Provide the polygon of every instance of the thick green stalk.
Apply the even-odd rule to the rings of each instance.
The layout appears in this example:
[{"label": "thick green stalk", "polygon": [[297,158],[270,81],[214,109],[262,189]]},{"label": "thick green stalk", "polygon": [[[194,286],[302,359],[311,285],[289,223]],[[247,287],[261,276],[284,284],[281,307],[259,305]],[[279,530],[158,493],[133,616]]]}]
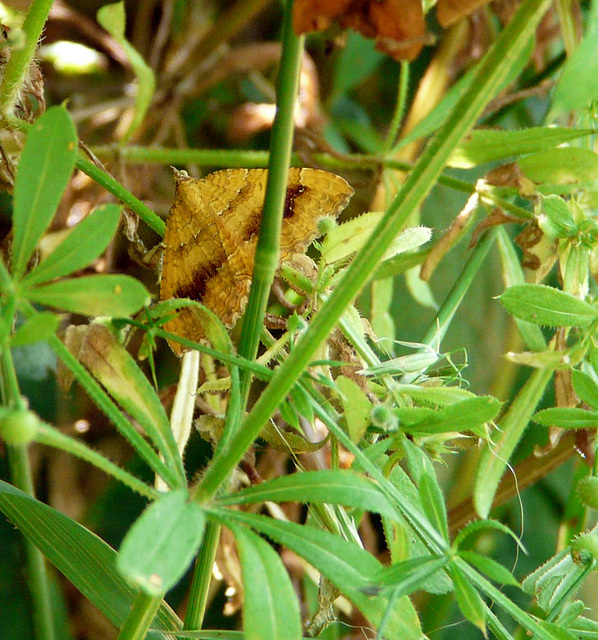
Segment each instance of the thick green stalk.
[{"label": "thick green stalk", "polygon": [[221,526],[208,520],[201,549],[195,566],[183,630],[200,630],[203,623],[215,557],[219,541]]},{"label": "thick green stalk", "polygon": [[[33,604],[33,615],[35,634],[35,638],[39,640],[54,640],[55,636],[53,620],[53,615],[48,578],[44,556],[29,539],[25,537],[24,542],[27,564],[27,573],[29,587]],[[31,496],[35,496],[29,458],[26,446],[8,446],[8,453],[11,478],[14,486]]]},{"label": "thick green stalk", "polygon": [[[497,235],[497,229],[492,229],[480,240],[467,261],[457,281],[452,288],[432,322],[421,342],[421,343],[438,351],[455,314],[459,308],[476,275]],[[403,375],[401,379],[401,383],[411,383],[417,375],[412,373]]]},{"label": "thick green stalk", "polygon": [[[289,0],[285,5],[282,32],[282,55],[278,74],[277,91],[277,108],[272,130],[267,180],[261,226],[257,244],[252,281],[248,304],[243,319],[239,351],[240,356],[253,360],[257,353],[260,335],[270,290],[278,264],[280,236],[293,139],[295,105],[297,100],[303,48],[303,39],[294,33],[292,23],[292,12],[293,2]],[[242,372],[241,383],[241,392],[242,404],[247,396],[251,378],[247,372]]]},{"label": "thick green stalk", "polygon": [[280,367],[244,422],[229,448],[226,456],[217,457],[207,470],[198,489],[198,498],[205,499],[211,498],[228,476],[232,468],[237,464],[272,414],[283,400],[291,387],[308,365],[315,351],[330,333],[343,311],[353,300],[367,280],[411,213],[421,204],[436,182],[451,152],[474,124],[506,76],[511,65],[532,37],[538,23],[550,4],[549,0],[527,0],[521,6],[492,48],[481,61],[470,88],[457,104],[446,122],[429,144],[393,202],[372,234],[372,240],[362,248],[348,269],[344,278],[315,317],[309,327],[287,359]]},{"label": "thick green stalk", "polygon": [[22,27],[25,38],[25,42],[22,47],[15,47],[12,51],[11,56],[4,70],[0,92],[0,113],[11,115],[18,100],[18,95],[26,78],[35,53],[36,47],[54,0],[33,0],[30,6]]},{"label": "thick green stalk", "polygon": [[[28,581],[33,605],[33,615],[35,636],[41,640],[55,640],[54,627],[48,579],[44,557],[30,540],[24,537],[24,542],[27,564]],[[31,467],[26,445],[8,447],[8,457],[11,479],[15,487],[35,498]],[[23,410],[27,408],[25,402],[21,396],[8,341],[6,339],[2,354],[2,374],[5,396],[4,400],[14,408]]]},{"label": "thick green stalk", "polygon": [[155,615],[159,608],[162,601],[162,596],[150,596],[141,591],[137,595],[129,614],[122,627],[118,636],[117,640],[143,640],[146,636]]}]

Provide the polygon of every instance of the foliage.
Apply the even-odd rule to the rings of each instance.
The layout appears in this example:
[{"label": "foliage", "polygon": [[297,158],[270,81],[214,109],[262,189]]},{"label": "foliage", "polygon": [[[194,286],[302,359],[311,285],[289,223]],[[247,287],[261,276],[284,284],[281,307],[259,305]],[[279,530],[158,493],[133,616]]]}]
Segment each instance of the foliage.
[{"label": "foliage", "polygon": [[[323,53],[328,35],[309,35],[308,50],[327,68],[319,80],[292,28],[292,1],[282,9],[282,53],[263,44],[241,45],[235,39],[264,3],[243,1],[218,15],[199,39],[192,37],[193,20],[208,18],[193,3],[163,3],[153,49],[142,36],[142,11],[133,27],[122,3],[103,6],[96,18],[106,31],[99,40],[135,78],[135,97],[119,103],[119,121],[107,132],[92,122],[74,127],[79,118],[74,80],[72,105],[56,104],[42,113],[44,96],[30,79],[40,72],[32,56],[52,3],[34,0],[21,32],[29,46],[19,48],[13,35],[6,41],[10,57],[0,86],[1,117],[12,138],[2,138],[3,180],[12,189],[12,229],[0,259],[1,436],[7,451],[7,481],[0,481],[0,509],[22,534],[34,615],[5,637],[69,637],[43,556],[128,639],[147,637],[352,638],[352,626],[363,625],[369,637],[419,639],[459,623],[462,637],[598,638],[595,597],[579,588],[591,582],[598,558],[594,511],[598,504],[593,428],[598,426],[597,157],[594,149],[598,4],[560,3],[550,14],[547,0],[527,0],[498,28],[489,8],[478,14],[492,43],[478,61],[467,47],[466,22],[439,35],[431,61],[393,62],[374,49],[371,41],[351,33],[332,65]],[[166,213],[160,204],[163,166],[181,164],[194,168],[268,166],[268,175],[253,281],[244,317],[231,332],[212,311],[193,300],[152,300],[156,279],[124,255],[123,245],[147,268],[152,257],[143,244],[153,241],[158,249],[165,222],[143,200]],[[375,176],[375,184],[360,188],[346,220],[318,227],[324,237],[300,264],[277,265],[289,163],[313,164],[344,175],[357,187]],[[65,514],[50,503],[56,490],[34,482],[28,451],[46,444],[51,470],[65,452],[110,480],[99,481],[85,512]],[[273,113],[265,62],[279,62],[275,118],[255,128],[271,128],[269,153],[247,114]],[[193,308],[207,340],[196,344],[164,329],[175,314]],[[118,432],[119,465],[112,461],[99,435],[96,443],[64,428],[68,423]],[[210,586],[214,561],[225,576],[230,631]],[[316,145],[300,155],[291,153],[295,127]],[[180,363],[167,351],[167,340],[189,349]],[[120,508],[125,520],[113,538],[109,528]],[[199,149],[217,132],[220,144],[230,149]],[[547,34],[543,18],[558,16],[560,28]],[[42,403],[54,393],[64,408],[59,412]],[[321,95],[306,80],[328,82],[328,95]],[[465,261],[456,248],[462,237],[471,240]],[[70,229],[65,211],[86,215]],[[48,89],[57,87],[55,72],[44,68]],[[57,360],[51,386],[43,362]],[[545,78],[556,85],[551,98],[544,97]],[[485,312],[476,337],[471,336],[481,308]],[[58,484],[58,494],[69,490],[68,477]],[[46,381],[44,389],[30,386],[35,377]],[[449,87],[450,70],[462,76]]]}]

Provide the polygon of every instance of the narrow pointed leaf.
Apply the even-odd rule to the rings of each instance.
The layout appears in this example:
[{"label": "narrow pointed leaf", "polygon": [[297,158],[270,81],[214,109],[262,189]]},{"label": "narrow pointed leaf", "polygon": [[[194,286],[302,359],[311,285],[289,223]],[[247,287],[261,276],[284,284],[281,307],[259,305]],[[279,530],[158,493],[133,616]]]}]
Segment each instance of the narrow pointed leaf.
[{"label": "narrow pointed leaf", "polygon": [[11,347],[33,344],[45,340],[56,332],[60,324],[60,316],[50,312],[42,312],[29,319],[22,325],[17,330],[11,339]]},{"label": "narrow pointed leaf", "polygon": [[[116,567],[117,553],[99,537],[65,515],[25,494],[7,483],[0,481],[0,509],[10,520],[82,594],[116,625],[120,626],[126,618],[138,591],[130,582],[122,577]],[[152,624],[154,628],[172,630],[181,629],[181,622],[167,604],[163,602]]]},{"label": "narrow pointed leaf", "polygon": [[35,285],[65,276],[85,267],[102,254],[113,237],[119,222],[121,207],[113,204],[107,204],[99,207],[90,215],[78,224],[50,255],[25,276],[23,283],[27,286]]},{"label": "narrow pointed leaf", "polygon": [[539,424],[567,429],[571,429],[594,428],[598,427],[598,412],[588,411],[580,408],[568,407],[561,408],[553,408],[540,411],[534,415],[533,420]]},{"label": "narrow pointed leaf", "polygon": [[38,287],[23,289],[23,295],[33,302],[67,311],[84,315],[95,316],[123,317],[133,315],[150,302],[151,298],[146,288],[139,281],[128,275],[96,275],[64,280]]},{"label": "narrow pointed leaf", "polygon": [[164,495],[148,507],[130,529],[121,546],[117,562],[118,569],[150,596],[162,595],[176,584],[184,574],[197,552],[203,536],[205,525],[205,517],[200,505],[188,501],[188,491],[181,489]]},{"label": "narrow pointed leaf", "polygon": [[578,370],[574,370],[572,373],[572,383],[575,391],[581,400],[591,406],[593,409],[598,410],[598,385],[594,379],[590,375]]},{"label": "narrow pointed leaf", "polygon": [[522,172],[529,178],[537,183],[560,184],[567,184],[591,182],[598,179],[598,154],[588,149],[577,147],[562,147],[526,156],[520,159],[517,163]]},{"label": "narrow pointed leaf", "polygon": [[300,613],[296,594],[287,572],[278,555],[267,542],[251,531],[240,527],[233,528],[239,551],[244,588],[243,626],[246,640],[302,640],[302,631]]},{"label": "narrow pointed leaf", "polygon": [[500,428],[493,433],[494,444],[485,446],[479,460],[474,488],[474,502],[477,512],[482,518],[486,518],[490,511],[496,490],[510,458],[545,391],[546,387],[552,376],[553,368],[547,368],[534,371],[517,395],[508,410],[499,423]]},{"label": "narrow pointed leaf", "polygon": [[511,286],[499,299],[508,312],[518,318],[535,324],[553,327],[570,327],[587,325],[598,317],[598,311],[594,306],[561,290],[543,285],[527,284]]},{"label": "narrow pointed leaf", "polygon": [[492,580],[501,584],[516,586],[520,585],[508,569],[491,558],[471,551],[463,551],[459,553],[462,558],[479,570]]},{"label": "narrow pointed leaf", "polygon": [[574,129],[550,127],[536,127],[514,131],[475,130],[454,150],[448,162],[449,167],[468,168],[481,164],[520,155],[548,150],[575,139],[594,134],[594,129]]},{"label": "narrow pointed leaf", "polygon": [[340,504],[381,514],[395,520],[399,517],[397,512],[388,499],[373,481],[362,475],[346,470],[323,470],[292,474],[249,487],[233,494],[226,495],[219,499],[218,504],[225,505],[259,503],[267,501],[278,502],[296,501],[304,503],[311,502],[334,504]]},{"label": "narrow pointed leaf", "polygon": [[12,270],[16,278],[22,277],[34,250],[49,224],[54,214],[74,168],[77,154],[77,136],[73,122],[64,108],[55,106],[44,113],[30,129],[20,160],[15,182],[13,220]]},{"label": "narrow pointed leaf", "polygon": [[485,606],[479,594],[466,577],[457,566],[453,565],[451,572],[456,598],[459,608],[463,614],[469,621],[480,629],[484,635],[486,635],[485,615]]},{"label": "narrow pointed leaf", "polygon": [[425,589],[426,582],[448,564],[450,560],[449,555],[438,558],[431,556],[422,556],[397,563],[385,568],[378,574],[372,577],[372,587],[366,591],[374,594],[378,588],[392,589],[395,595],[408,595],[419,589]]},{"label": "narrow pointed leaf", "polygon": [[158,395],[132,357],[116,339],[107,327],[95,323],[90,327],[83,340],[79,354],[80,361],[105,388],[108,392],[141,426],[148,437],[164,457],[170,468],[176,471],[182,486],[184,482],[184,471],[168,418]]},{"label": "narrow pointed leaf", "polygon": [[[225,526],[236,522],[250,527],[266,535],[276,542],[282,544],[304,558],[322,573],[348,597],[375,626],[380,623],[388,605],[388,598],[383,596],[371,598],[365,595],[363,589],[370,585],[371,576],[380,572],[382,566],[377,559],[360,547],[328,532],[290,522],[276,521],[268,517],[231,510],[219,509],[210,509],[209,515]],[[422,634],[415,609],[407,597],[401,597],[395,601],[388,623],[390,628],[401,629],[401,640],[421,640]]]}]

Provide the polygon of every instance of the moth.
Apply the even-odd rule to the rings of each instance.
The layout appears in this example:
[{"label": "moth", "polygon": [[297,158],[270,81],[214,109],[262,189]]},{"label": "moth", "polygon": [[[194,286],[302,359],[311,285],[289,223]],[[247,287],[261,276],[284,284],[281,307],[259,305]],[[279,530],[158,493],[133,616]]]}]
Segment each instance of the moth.
[{"label": "moth", "polygon": [[[226,327],[232,327],[246,307],[250,288],[258,234],[260,228],[267,176],[266,169],[228,169],[214,172],[199,180],[175,171],[175,198],[167,220],[164,244],[160,299],[187,298],[200,302],[216,314]],[[319,235],[318,220],[326,216],[336,218],[349,202],[354,190],[343,178],[322,170],[303,168],[290,168],[280,243],[280,265],[305,252],[307,248]],[[194,341],[201,341],[205,336],[196,311],[191,307],[187,307],[164,325],[165,330]],[[179,357],[187,350],[178,343],[170,342],[171,348]]]}]

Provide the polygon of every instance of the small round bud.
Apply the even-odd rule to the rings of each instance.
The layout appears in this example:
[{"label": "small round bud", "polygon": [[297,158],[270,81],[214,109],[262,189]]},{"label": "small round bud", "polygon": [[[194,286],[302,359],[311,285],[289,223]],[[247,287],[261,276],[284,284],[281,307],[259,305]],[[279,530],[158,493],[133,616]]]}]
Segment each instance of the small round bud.
[{"label": "small round bud", "polygon": [[395,431],[398,429],[399,423],[397,416],[386,405],[380,404],[373,407],[370,413],[370,418],[372,425],[385,431]]},{"label": "small round bud", "polygon": [[579,565],[587,566],[594,562],[594,567],[598,567],[598,536],[595,529],[587,533],[580,535],[573,540],[571,544],[571,555],[574,562]]},{"label": "small round bud", "polygon": [[317,225],[318,230],[321,235],[327,235],[331,231],[337,226],[337,222],[335,218],[328,216],[323,216],[318,220]]},{"label": "small round bud", "polygon": [[0,436],[8,445],[26,445],[34,439],[38,429],[39,423],[38,417],[32,412],[28,410],[18,409],[9,411],[0,417]]}]

